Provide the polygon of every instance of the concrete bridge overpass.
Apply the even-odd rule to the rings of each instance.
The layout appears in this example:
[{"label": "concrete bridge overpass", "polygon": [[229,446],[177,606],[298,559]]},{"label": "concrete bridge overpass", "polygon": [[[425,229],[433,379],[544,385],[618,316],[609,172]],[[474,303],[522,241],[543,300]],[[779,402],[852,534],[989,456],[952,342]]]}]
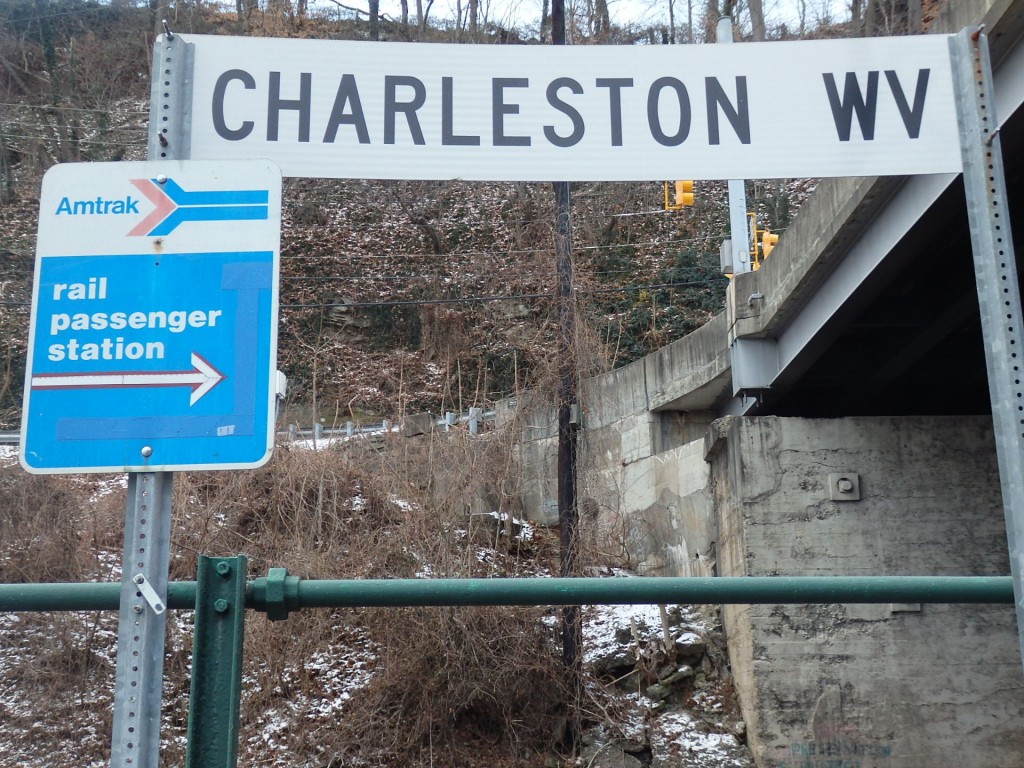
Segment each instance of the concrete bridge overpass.
[{"label": "concrete bridge overpass", "polygon": [[[726,310],[698,331],[633,364],[583,383],[580,482],[584,532],[629,556],[645,573],[672,575],[997,575],[1009,568],[979,306],[963,183],[959,175],[901,178],[854,178],[822,181],[759,271],[737,276],[729,286]],[[895,768],[1020,766],[1024,748],[1024,684],[1013,608],[987,606],[722,606],[736,691],[747,723],[748,741],[760,766],[822,768],[833,765]],[[1024,0],[950,0],[930,31],[943,34],[984,23],[992,54],[1011,231],[1024,233]],[[521,444],[526,512],[537,519],[555,521],[555,421],[551,409],[537,408],[526,419]]]},{"label": "concrete bridge overpass", "polygon": [[[727,311],[700,331],[642,360],[647,373],[649,405],[652,411],[707,411],[720,415],[745,413],[829,417],[861,415],[980,414],[990,411],[964,191],[958,174],[906,178],[825,179],[800,211],[761,271],[738,275],[729,288]],[[1013,232],[1024,232],[1024,45],[1019,41],[1024,25],[1024,3],[949,2],[934,31],[953,32],[970,24],[985,23],[991,49],[996,81],[996,97]]]}]

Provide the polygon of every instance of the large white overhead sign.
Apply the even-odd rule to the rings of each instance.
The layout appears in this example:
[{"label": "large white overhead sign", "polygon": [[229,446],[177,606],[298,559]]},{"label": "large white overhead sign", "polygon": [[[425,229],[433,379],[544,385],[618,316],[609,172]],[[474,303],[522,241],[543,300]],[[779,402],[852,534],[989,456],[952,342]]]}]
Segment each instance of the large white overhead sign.
[{"label": "large white overhead sign", "polygon": [[195,48],[191,109],[191,156],[196,159],[269,157],[289,176],[371,178],[506,180],[610,180],[748,178],[922,174],[960,171],[961,163],[947,36],[690,46],[502,46],[377,43],[200,36],[183,36]]}]

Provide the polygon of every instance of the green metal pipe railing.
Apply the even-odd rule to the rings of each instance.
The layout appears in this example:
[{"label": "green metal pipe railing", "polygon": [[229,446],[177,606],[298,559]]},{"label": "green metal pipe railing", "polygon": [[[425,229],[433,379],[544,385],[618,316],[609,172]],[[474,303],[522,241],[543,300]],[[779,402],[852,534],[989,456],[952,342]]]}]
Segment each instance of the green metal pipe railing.
[{"label": "green metal pipe railing", "polygon": [[[271,619],[285,618],[289,612],[303,608],[494,605],[654,604],[659,603],[738,604],[891,603],[1013,603],[1012,577],[900,576],[858,577],[690,577],[447,579],[352,580],[307,580],[288,575],[284,568],[274,568],[267,575],[246,583],[245,607],[267,612]],[[117,610],[119,603],[119,583],[65,583],[61,584],[0,584],[0,611],[87,610]],[[195,608],[197,587],[194,581],[170,582],[167,599],[168,608]]]},{"label": "green metal pipe railing", "polygon": [[[20,583],[16,584],[0,584],[0,612],[41,611],[85,611],[118,610],[121,583]],[[183,581],[168,583],[167,607],[177,609],[190,609],[195,607],[196,581]]]},{"label": "green metal pipe railing", "polygon": [[[168,586],[167,607],[196,610],[186,768],[236,768],[245,608],[265,611],[271,620],[286,619],[289,612],[305,608],[491,605],[666,604],[963,603],[1013,603],[1012,577],[894,576],[874,577],[554,578],[397,580],[305,580],[288,574],[285,568],[271,568],[266,576],[247,581],[246,557],[199,559],[199,581],[172,582]],[[115,610],[120,606],[120,583],[65,583],[61,584],[0,584],[0,611]]]}]

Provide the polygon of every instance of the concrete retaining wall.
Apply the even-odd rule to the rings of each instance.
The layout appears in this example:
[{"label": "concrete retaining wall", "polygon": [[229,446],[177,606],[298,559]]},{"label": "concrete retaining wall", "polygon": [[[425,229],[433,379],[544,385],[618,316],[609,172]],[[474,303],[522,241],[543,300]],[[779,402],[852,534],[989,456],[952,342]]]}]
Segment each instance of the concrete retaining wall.
[{"label": "concrete retaining wall", "polygon": [[[822,605],[818,606],[727,606],[724,611],[732,667],[752,749],[765,768],[919,768],[939,766],[990,768],[1020,766],[1024,749],[1024,690],[1013,606],[874,605],[866,606]],[[816,420],[765,417],[717,421],[707,441],[719,537],[720,575],[987,575],[1008,573],[1008,559],[990,420],[983,418],[875,418]],[[859,498],[832,490],[836,474],[859,483]]]}]

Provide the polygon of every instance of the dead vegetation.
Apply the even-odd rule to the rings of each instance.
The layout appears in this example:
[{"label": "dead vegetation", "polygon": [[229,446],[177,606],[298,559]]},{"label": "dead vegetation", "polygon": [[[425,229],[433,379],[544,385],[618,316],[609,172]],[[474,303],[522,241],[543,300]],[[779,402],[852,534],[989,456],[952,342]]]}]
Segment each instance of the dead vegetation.
[{"label": "dead vegetation", "polygon": [[[247,615],[239,765],[290,768],[309,766],[404,768],[409,766],[526,768],[568,760],[567,729],[570,707],[578,707],[585,727],[599,726],[608,739],[622,731],[623,706],[596,676],[587,680],[583,701],[570,698],[553,611],[542,607],[431,608],[304,610],[279,623],[253,612]],[[251,578],[279,565],[304,578],[403,578],[549,576],[558,564],[557,534],[519,521],[515,490],[523,483],[511,443],[517,424],[471,436],[465,428],[404,437],[395,431],[378,440],[360,436],[320,446],[281,445],[268,465],[253,471],[178,474],[175,480],[171,580],[195,579],[197,556],[247,554]],[[117,628],[117,614],[0,614],[0,715],[4,722],[2,768],[103,766],[108,758]],[[19,467],[0,469],[6,512],[0,519],[0,581],[118,581],[124,500],[123,477],[27,476]],[[174,765],[184,762],[193,625],[191,611],[172,611],[167,625],[161,764]],[[596,549],[586,555],[589,563],[613,563]],[[611,545],[586,537],[607,552]]]},{"label": "dead vegetation", "polygon": [[[545,608],[478,608],[306,611],[278,624],[251,613],[247,625],[240,765],[412,766],[417,765],[531,765],[557,748],[567,706],[556,639],[543,619]],[[195,579],[197,555],[247,553],[252,577],[280,564],[304,578],[390,578],[543,575],[557,554],[552,533],[522,537],[469,513],[483,509],[515,511],[509,492],[516,470],[504,434],[432,433],[409,439],[390,434],[383,452],[358,439],[318,449],[282,446],[265,468],[248,472],[193,473],[176,477],[171,579]],[[0,705],[10,738],[30,753],[59,755],[84,731],[98,736],[78,742],[74,766],[100,764],[107,750],[117,615],[19,614],[0,621]],[[0,517],[0,580],[7,582],[117,580],[123,492],[103,493],[115,479],[28,476],[15,466],[0,471],[7,513]],[[173,765],[182,761],[192,630],[190,612],[176,612],[169,623],[165,671],[164,760]],[[56,717],[62,718],[60,728],[39,728]]]}]

